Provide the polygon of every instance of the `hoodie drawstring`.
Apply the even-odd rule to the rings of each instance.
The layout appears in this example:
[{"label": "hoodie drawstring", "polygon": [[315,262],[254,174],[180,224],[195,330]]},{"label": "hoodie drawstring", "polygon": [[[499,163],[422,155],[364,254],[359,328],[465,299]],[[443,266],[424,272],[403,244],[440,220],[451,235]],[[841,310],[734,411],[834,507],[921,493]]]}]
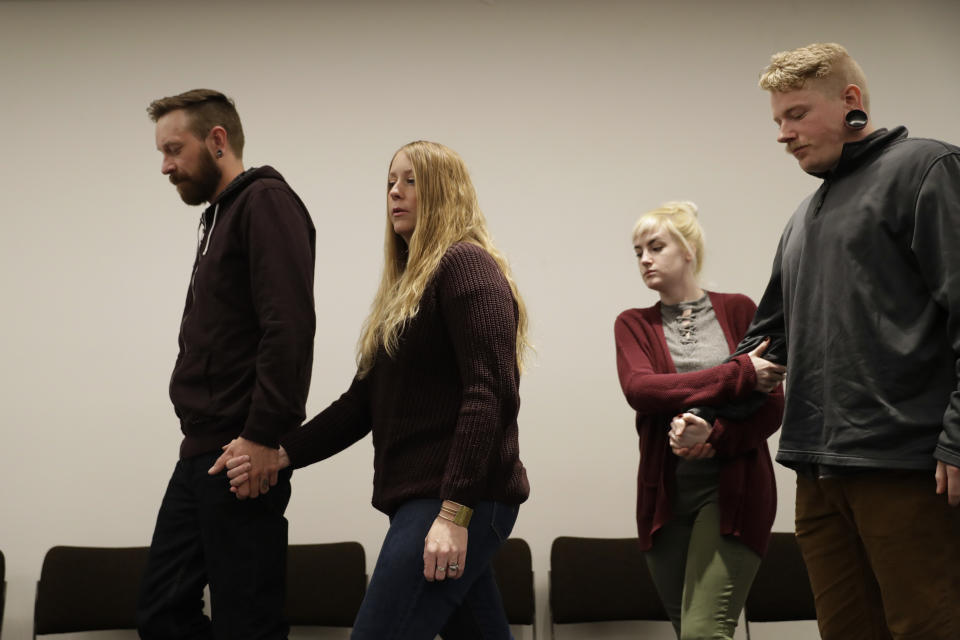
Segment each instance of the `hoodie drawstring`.
[{"label": "hoodie drawstring", "polygon": [[219,202],[215,206],[214,213],[211,225],[209,230],[206,235],[207,235],[207,240],[201,255],[206,255],[212,236],[214,229],[216,224],[219,207]]}]

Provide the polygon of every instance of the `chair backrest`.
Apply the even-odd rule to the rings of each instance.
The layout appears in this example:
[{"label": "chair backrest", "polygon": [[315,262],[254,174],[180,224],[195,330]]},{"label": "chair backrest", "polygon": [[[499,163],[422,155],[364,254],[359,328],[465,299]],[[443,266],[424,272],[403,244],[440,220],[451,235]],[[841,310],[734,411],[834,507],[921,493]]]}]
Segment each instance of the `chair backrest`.
[{"label": "chair backrest", "polygon": [[628,620],[669,620],[651,579],[637,538],[612,539],[565,537],[558,537],[553,542],[551,550],[550,595],[551,623],[577,623]]},{"label": "chair backrest", "polygon": [[763,622],[809,620],[816,620],[816,611],[808,574],[800,550],[793,533],[775,532],[772,536],[767,552],[761,563],[748,595],[745,606],[745,617],[748,622]]},{"label": "chair backrest", "polygon": [[365,552],[360,542],[288,545],[286,615],[290,625],[348,627],[352,626],[365,593],[367,582]]},{"label": "chair backrest", "polygon": [[500,548],[492,561],[492,567],[510,625],[535,625],[535,608],[534,579],[531,550],[526,541],[520,538],[510,538]]},{"label": "chair backrest", "polygon": [[149,547],[109,548],[57,546],[50,549],[45,555],[37,588],[34,616],[34,635],[117,629],[136,629],[136,608],[141,578],[149,555]]},{"label": "chair backrest", "polygon": [[5,558],[1,550],[0,553],[0,637],[2,637],[2,631],[5,600],[6,581],[5,580]]}]

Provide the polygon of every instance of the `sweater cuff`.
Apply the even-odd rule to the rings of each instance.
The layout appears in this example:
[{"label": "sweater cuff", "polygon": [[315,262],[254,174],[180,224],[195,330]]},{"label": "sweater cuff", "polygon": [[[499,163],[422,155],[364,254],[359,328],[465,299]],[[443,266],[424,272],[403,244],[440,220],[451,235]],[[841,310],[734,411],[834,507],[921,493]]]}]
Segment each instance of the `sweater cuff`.
[{"label": "sweater cuff", "polygon": [[267,412],[251,409],[243,430],[240,436],[246,439],[271,448],[278,448],[281,434],[293,427],[279,427],[290,418]]},{"label": "sweater cuff", "polygon": [[291,468],[297,469],[311,464],[314,460],[309,460],[304,452],[308,447],[304,446],[305,440],[307,440],[306,430],[302,427],[291,430],[284,434],[279,440],[278,445],[283,447],[290,462]]},{"label": "sweater cuff", "polygon": [[737,400],[743,399],[747,397],[756,389],[757,383],[757,374],[751,358],[748,354],[740,354],[731,359],[738,362],[743,370],[743,384],[738,390],[736,397]]},{"label": "sweater cuff", "polygon": [[440,489],[440,498],[443,500],[450,500],[457,503],[474,509],[476,505],[481,499],[480,492],[473,487],[464,486],[456,489],[452,488],[448,485],[442,485]]}]

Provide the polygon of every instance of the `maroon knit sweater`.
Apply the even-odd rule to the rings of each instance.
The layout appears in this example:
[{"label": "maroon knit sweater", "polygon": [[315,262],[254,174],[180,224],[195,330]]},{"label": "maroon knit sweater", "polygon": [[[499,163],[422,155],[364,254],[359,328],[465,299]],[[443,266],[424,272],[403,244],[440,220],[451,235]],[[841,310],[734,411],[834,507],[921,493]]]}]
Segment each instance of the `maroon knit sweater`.
[{"label": "maroon knit sweater", "polygon": [[[677,458],[669,449],[668,430],[672,416],[692,406],[714,406],[747,397],[755,387],[756,374],[748,355],[740,355],[726,363],[704,370],[680,374],[676,372],[663,332],[660,307],[659,303],[651,307],[627,310],[619,315],[615,324],[618,372],[622,388],[629,404],[637,410],[636,427],[640,440],[640,464],[638,474],[637,516],[638,534],[643,550],[652,547],[652,535],[672,518],[670,496],[675,492],[675,473]],[[765,552],[776,511],[776,487],[766,439],[780,427],[784,402],[782,388],[778,388],[749,420],[741,422],[716,421],[709,440],[721,461],[718,492],[722,535],[735,535],[762,556]],[[707,292],[732,353],[748,328],[757,307],[746,295]]]},{"label": "maroon knit sweater", "polygon": [[346,393],[306,424],[283,437],[281,441],[294,467],[302,467],[329,457],[356,442],[372,430],[374,449],[373,506],[389,515],[406,500],[417,498],[449,499],[469,506],[486,499],[519,505],[529,496],[529,485],[518,451],[519,374],[515,355],[517,310],[509,285],[493,259],[482,247],[460,242],[448,249],[422,297],[418,314],[404,327],[397,353],[391,358],[381,346],[371,371],[363,379],[355,378]]}]

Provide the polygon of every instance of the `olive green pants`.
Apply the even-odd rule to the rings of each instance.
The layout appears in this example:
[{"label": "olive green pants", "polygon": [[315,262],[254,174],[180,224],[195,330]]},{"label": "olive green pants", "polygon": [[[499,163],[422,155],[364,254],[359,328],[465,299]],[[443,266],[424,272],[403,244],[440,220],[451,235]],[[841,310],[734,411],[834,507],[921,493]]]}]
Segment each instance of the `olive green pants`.
[{"label": "olive green pants", "polygon": [[672,520],[655,533],[652,548],[645,555],[651,575],[678,637],[683,640],[732,639],[739,616],[760,563],[760,556],[733,536],[720,535],[720,516],[716,496],[716,478],[683,479],[675,503],[675,513]]}]

